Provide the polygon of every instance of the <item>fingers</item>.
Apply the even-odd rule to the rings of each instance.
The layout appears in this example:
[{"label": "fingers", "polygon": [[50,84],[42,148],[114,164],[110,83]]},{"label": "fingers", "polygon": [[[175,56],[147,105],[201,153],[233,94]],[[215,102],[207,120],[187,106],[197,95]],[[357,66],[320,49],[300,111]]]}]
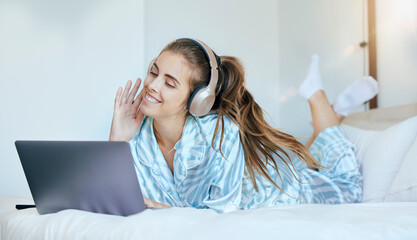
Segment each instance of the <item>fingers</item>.
[{"label": "fingers", "polygon": [[133,99],[131,103],[136,107],[139,107],[140,103],[141,105],[143,95],[144,93],[144,89],[141,90],[141,91],[135,99],[133,102]]},{"label": "fingers", "polygon": [[136,98],[133,103],[134,108],[136,109],[136,113],[135,118],[137,122],[141,122],[143,118],[144,114],[142,112],[140,108],[143,98],[144,92],[145,92],[143,88]]},{"label": "fingers", "polygon": [[130,104],[134,104],[134,107],[138,108],[141,102],[143,94],[143,90],[134,100],[136,94],[138,91],[141,84],[141,80],[139,77],[132,89],[132,91],[129,90],[132,86],[132,81],[128,80],[125,86],[124,91],[122,87],[119,87],[116,95],[115,102],[115,106],[118,105],[129,103]]},{"label": "fingers", "polygon": [[[138,95],[131,103],[136,111],[135,118],[137,122],[141,122],[143,117],[143,114],[141,114],[140,107],[140,106],[142,102],[144,91],[144,89],[142,89],[140,93]],[[140,78],[139,81],[140,83]]]},{"label": "fingers", "polygon": [[132,102],[139,88],[141,83],[141,79],[139,78],[138,78],[134,86],[133,87],[131,92],[129,93],[127,101],[128,103]]},{"label": "fingers", "polygon": [[126,103],[127,98],[132,84],[132,82],[133,81],[129,80],[128,81],[126,84],[125,88],[123,92],[123,94],[121,98],[122,103]]},{"label": "fingers", "polygon": [[123,89],[120,87],[119,87],[116,94],[115,102],[115,106],[120,104],[120,102],[122,91]]}]

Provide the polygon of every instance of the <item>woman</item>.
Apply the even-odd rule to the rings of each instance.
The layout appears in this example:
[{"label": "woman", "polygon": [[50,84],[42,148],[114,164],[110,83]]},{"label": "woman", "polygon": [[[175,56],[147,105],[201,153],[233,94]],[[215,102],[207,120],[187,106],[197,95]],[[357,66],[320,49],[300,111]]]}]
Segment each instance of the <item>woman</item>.
[{"label": "woman", "polygon": [[[210,113],[201,117],[191,116],[187,107],[190,96],[198,87],[208,85],[212,74],[208,57],[197,40],[187,39],[179,39],[168,44],[152,64],[144,82],[143,91],[135,98],[142,79],[137,80],[130,92],[132,81],[128,81],[124,90],[120,87],[117,92],[109,141],[127,141],[130,145],[138,178],[147,208],[184,207],[208,208],[220,213],[237,210],[284,204],[309,203],[337,203],[360,202],[362,193],[362,179],[352,145],[347,139],[339,126],[344,116],[335,112],[321,88],[321,79],[318,70],[318,56],[313,57],[308,75],[299,89],[300,94],[308,99],[312,114],[314,133],[305,146],[290,135],[279,131],[268,125],[264,119],[262,110],[245,87],[244,68],[237,58],[229,56],[216,56],[216,62],[219,63],[215,102]],[[354,108],[353,103],[340,100],[338,106]],[[356,92],[349,92],[345,96]]]}]

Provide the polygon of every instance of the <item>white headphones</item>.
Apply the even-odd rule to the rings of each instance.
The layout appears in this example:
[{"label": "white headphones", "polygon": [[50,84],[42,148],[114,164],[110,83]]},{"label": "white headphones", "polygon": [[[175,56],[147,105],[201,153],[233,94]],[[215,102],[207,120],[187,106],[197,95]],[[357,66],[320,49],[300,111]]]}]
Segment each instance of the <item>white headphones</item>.
[{"label": "white headphones", "polygon": [[[203,116],[209,113],[214,104],[216,96],[215,95],[216,86],[218,81],[219,70],[218,70],[220,63],[220,57],[216,59],[216,56],[212,50],[204,43],[196,39],[186,38],[182,38],[175,41],[187,40],[192,42],[196,44],[202,49],[206,56],[209,62],[211,70],[210,78],[208,86],[201,86],[196,89],[191,95],[188,101],[187,108],[190,113],[194,116],[198,117]],[[157,58],[154,58],[151,62],[148,68],[148,74],[151,69]]]}]

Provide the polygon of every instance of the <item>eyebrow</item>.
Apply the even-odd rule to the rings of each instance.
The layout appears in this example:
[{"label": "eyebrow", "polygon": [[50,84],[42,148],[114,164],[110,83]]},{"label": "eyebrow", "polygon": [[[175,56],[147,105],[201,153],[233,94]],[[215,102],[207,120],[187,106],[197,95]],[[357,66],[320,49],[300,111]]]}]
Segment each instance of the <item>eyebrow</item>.
[{"label": "eyebrow", "polygon": [[[170,74],[166,74],[164,75],[172,79],[176,82],[181,86],[181,85],[177,79],[171,75]],[[159,68],[155,62],[154,65],[157,69],[158,71],[159,73]]]}]

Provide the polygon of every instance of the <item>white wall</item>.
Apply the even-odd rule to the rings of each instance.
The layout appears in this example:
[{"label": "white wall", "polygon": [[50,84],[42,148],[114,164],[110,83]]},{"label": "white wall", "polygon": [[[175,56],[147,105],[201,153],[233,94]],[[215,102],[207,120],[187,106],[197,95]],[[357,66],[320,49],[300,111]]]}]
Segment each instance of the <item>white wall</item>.
[{"label": "white wall", "polygon": [[306,76],[308,67],[312,54],[317,53],[320,58],[320,70],[323,86],[330,103],[334,101],[339,93],[358,78],[367,74],[367,68],[366,64],[367,58],[366,54],[367,49],[360,48],[359,43],[366,39],[364,28],[364,6],[363,1],[342,0],[290,0],[280,0],[279,5],[279,46],[280,54],[279,77],[280,86],[279,93],[279,127],[297,137],[309,138],[314,129],[310,126],[311,116],[308,102],[297,94],[297,89]]},{"label": "white wall", "polygon": [[143,1],[132,0],[112,1],[58,1],[40,0],[36,1],[26,0],[21,1],[4,0],[0,2],[0,115],[0,195],[31,196],[14,145],[14,140],[108,140],[114,99],[118,86],[123,86],[128,79],[134,80],[139,76],[143,76],[146,67],[143,61],[144,55]]},{"label": "white wall", "polygon": [[417,0],[377,0],[376,5],[377,45],[377,60],[378,78],[381,90],[378,99],[378,103],[379,107],[388,107],[417,102]]}]

